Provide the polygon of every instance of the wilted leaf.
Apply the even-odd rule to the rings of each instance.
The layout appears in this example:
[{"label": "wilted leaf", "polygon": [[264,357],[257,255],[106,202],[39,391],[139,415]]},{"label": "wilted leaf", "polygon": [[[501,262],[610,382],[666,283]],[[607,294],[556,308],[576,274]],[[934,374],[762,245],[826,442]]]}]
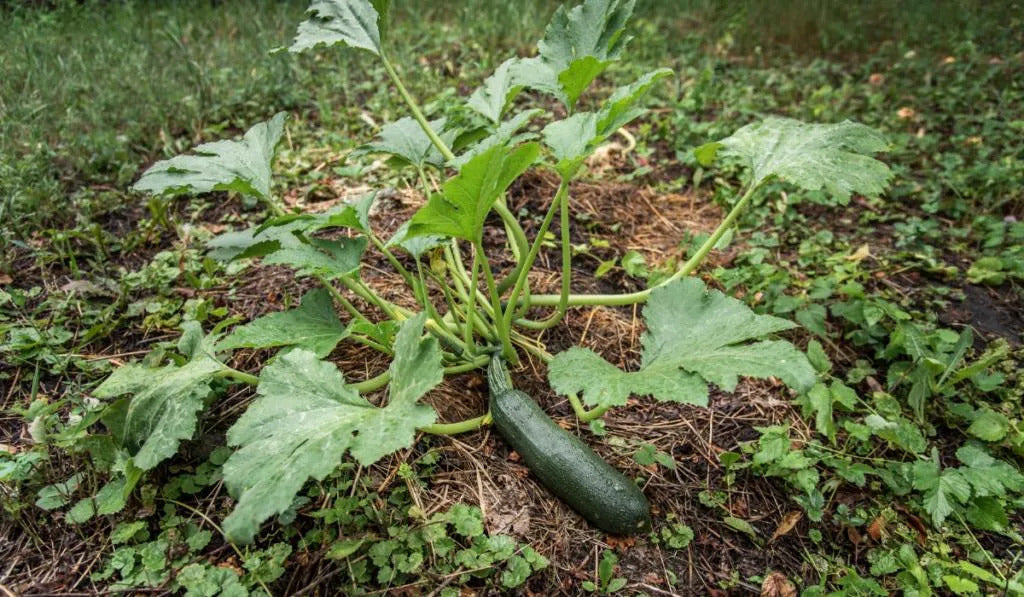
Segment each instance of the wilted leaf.
[{"label": "wilted leaf", "polygon": [[768,541],[770,543],[776,539],[789,533],[803,517],[803,511],[795,510],[787,513],[779,523],[776,529]]},{"label": "wilted leaf", "polygon": [[761,597],[796,597],[798,593],[794,585],[790,582],[786,576],[778,572],[773,572],[764,578],[761,588]]}]

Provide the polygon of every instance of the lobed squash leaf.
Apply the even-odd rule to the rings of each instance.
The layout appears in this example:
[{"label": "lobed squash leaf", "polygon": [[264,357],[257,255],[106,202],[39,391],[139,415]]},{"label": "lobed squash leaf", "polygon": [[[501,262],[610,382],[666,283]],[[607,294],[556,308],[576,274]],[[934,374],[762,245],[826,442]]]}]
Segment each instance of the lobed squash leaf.
[{"label": "lobed squash leaf", "polygon": [[385,407],[376,407],[345,383],[343,376],[332,363],[318,360],[315,354],[303,349],[296,349],[274,361],[261,372],[257,398],[228,432],[228,444],[240,447],[223,466],[224,478],[230,491],[239,501],[224,523],[225,532],[232,541],[246,543],[252,540],[261,522],[288,509],[297,493],[309,478],[321,480],[335,469],[346,452],[365,467],[387,455],[412,444],[417,428],[432,424],[436,418],[435,410],[417,401],[442,380],[441,350],[435,337],[422,338],[425,313],[403,322],[395,340],[395,356],[390,368],[389,398]]},{"label": "lobed squash leaf", "polygon": [[307,19],[299,25],[296,37],[288,50],[297,53],[322,45],[329,47],[339,44],[367,51],[378,56],[382,54],[382,33],[385,29],[389,2],[379,0],[372,2],[365,0],[314,0],[307,10]]},{"label": "lobed squash leaf", "polygon": [[185,193],[202,193],[221,190],[238,192],[244,195],[265,199],[270,197],[271,165],[277,145],[282,134],[286,113],[280,112],[267,121],[258,124],[249,129],[239,141],[225,140],[202,144],[194,148],[191,153],[158,162],[149,168],[132,187],[136,191],[173,195]]},{"label": "lobed squash leaf", "polygon": [[217,336],[204,336],[198,323],[189,321],[179,342],[179,350],[190,358],[181,366],[172,365],[156,368],[147,367],[140,364],[129,364],[118,369],[92,392],[98,398],[110,398],[126,394],[134,394],[124,416],[122,433],[124,446],[131,455],[133,464],[140,469],[148,471],[164,460],[176,454],[180,441],[189,439],[194,435],[198,413],[204,408],[204,400],[210,391],[210,382],[216,374],[226,367],[213,356]]},{"label": "lobed squash leaf", "polygon": [[570,9],[563,5],[557,9],[545,31],[544,37],[538,44],[539,56],[517,60],[510,65],[512,83],[532,88],[556,96],[571,110],[590,83],[620,56],[631,37],[624,34],[625,26],[632,14],[635,0],[587,0],[583,4]]},{"label": "lobed squash leaf", "polygon": [[[446,160],[416,120],[410,117],[404,117],[396,121],[384,125],[375,141],[359,147],[359,153],[382,153],[391,155],[408,164],[420,168],[429,165],[440,167]],[[430,127],[449,147],[454,140],[456,131],[445,131],[446,118],[439,118],[429,122]]]},{"label": "lobed squash leaf", "polygon": [[278,249],[262,258],[264,263],[290,266],[297,270],[297,276],[321,275],[331,279],[347,276],[358,271],[361,259],[368,242],[365,236],[356,238],[340,238],[336,240],[311,239],[306,243],[294,247]]},{"label": "lobed squash leaf", "polygon": [[309,291],[303,296],[299,307],[291,310],[264,315],[246,324],[235,327],[230,334],[219,342],[215,348],[219,351],[240,348],[267,348],[285,346],[294,346],[311,351],[320,359],[330,354],[338,343],[348,335],[349,331],[338,318],[331,295],[323,287]]},{"label": "lobed squash leaf", "polygon": [[564,176],[570,176],[596,148],[617,130],[643,114],[644,110],[636,106],[637,102],[645,96],[655,83],[671,75],[671,69],[659,69],[647,73],[633,83],[616,89],[598,112],[580,112],[561,120],[553,122],[543,129],[544,141],[549,147],[557,162],[556,169]]},{"label": "lobed squash leaf", "polygon": [[686,278],[653,291],[643,312],[647,329],[642,337],[643,353],[641,367],[637,372],[623,372],[588,349],[572,348],[556,355],[549,366],[549,380],[556,391],[565,394],[582,392],[584,401],[595,406],[622,406],[631,395],[651,395],[659,400],[706,405],[708,397],[707,384],[712,382],[728,392],[734,390],[740,376],[762,377],[774,376],[801,392],[809,390],[816,382],[816,374],[805,355],[787,341],[760,339],[768,335],[795,327],[793,323],[776,317],[756,314],[740,301],[716,291],[708,291],[700,279]]},{"label": "lobed squash leaf", "polygon": [[525,171],[536,159],[539,153],[539,144],[528,143],[511,150],[502,145],[493,146],[470,159],[458,174],[443,184],[442,193],[433,195],[425,206],[416,212],[411,219],[406,238],[424,235],[434,235],[461,238],[473,242],[480,241],[485,219],[495,202],[515,179]]},{"label": "lobed squash leaf", "polygon": [[836,124],[809,124],[786,118],[767,118],[762,121],[745,126],[726,139],[705,145],[696,150],[697,158],[706,166],[719,156],[738,158],[751,172],[751,184],[755,186],[773,176],[809,191],[824,190],[842,204],[848,203],[851,193],[857,193],[870,197],[878,196],[885,189],[892,174],[887,165],[870,156],[885,151],[888,145],[884,137],[872,128],[849,121]]},{"label": "lobed squash leaf", "polygon": [[522,89],[524,85],[515,83],[514,68],[518,62],[519,58],[511,58],[500,65],[467,100],[467,105],[472,109],[482,115],[496,125],[500,124],[502,115],[511,101]]}]

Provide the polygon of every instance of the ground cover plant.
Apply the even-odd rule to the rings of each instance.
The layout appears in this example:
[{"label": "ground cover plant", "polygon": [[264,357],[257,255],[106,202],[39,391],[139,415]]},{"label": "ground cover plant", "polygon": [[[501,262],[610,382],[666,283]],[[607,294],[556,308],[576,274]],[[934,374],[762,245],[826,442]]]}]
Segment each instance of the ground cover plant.
[{"label": "ground cover plant", "polygon": [[[246,277],[256,259],[298,280],[296,304],[244,322],[201,300],[184,308],[146,307],[148,327],[183,327],[183,334],[73,399],[50,401],[37,390],[47,375],[90,365],[59,350],[71,338],[36,326],[8,326],[5,352],[32,364],[29,400],[16,413],[38,446],[89,454],[92,474],[72,473],[32,492],[31,502],[73,524],[96,524],[135,502],[165,514],[157,526],[121,521],[110,538],[119,548],[91,582],[133,586],[176,586],[197,594],[228,586],[268,591],[294,560],[319,544],[350,587],[473,583],[515,588],[551,562],[505,535],[484,533],[484,504],[436,510],[422,495],[438,459],[425,436],[473,433],[492,424],[485,404],[469,405],[450,391],[424,402],[440,383],[466,391],[486,363],[508,361],[516,379],[543,394],[529,373],[534,366],[585,426],[573,431],[603,452],[622,436],[608,432],[647,395],[663,403],[704,405],[756,377],[782,380],[810,423],[771,421],[712,455],[721,478],[690,499],[742,539],[761,547],[765,541],[734,483],[751,475],[777,479],[798,509],[785,512],[769,544],[804,524],[810,551],[802,570],[782,567],[808,591],[879,592],[883,586],[919,591],[1020,591],[1013,560],[1022,479],[1014,463],[1020,440],[1010,345],[979,346],[969,329],[953,331],[912,316],[914,305],[872,293],[871,250],[840,250],[829,230],[794,244],[795,257],[776,260],[779,243],[764,231],[744,240],[751,249],[699,279],[690,274],[747,235],[735,228],[743,219],[767,231],[803,225],[800,197],[823,206],[861,206],[884,223],[881,199],[890,171],[871,155],[894,147],[870,128],[849,123],[818,125],[769,116],[730,130],[679,114],[675,160],[692,168],[696,187],[711,172],[725,215],[703,234],[682,238],[678,258],[649,264],[639,251],[612,257],[596,238],[584,242],[594,214],[579,203],[584,177],[599,181],[601,155],[618,135],[650,157],[658,156],[627,125],[651,132],[644,106],[675,78],[666,69],[631,75],[632,84],[586,91],[602,70],[619,68],[628,49],[630,3],[598,2],[558,9],[534,58],[513,58],[497,67],[481,86],[423,108],[411,97],[390,58],[386,3],[315,2],[290,49],[334,60],[345,45],[378,62],[411,116],[395,118],[351,156],[394,168],[372,171],[369,190],[325,210],[301,209],[277,190],[274,160],[290,124],[283,113],[253,127],[235,140],[214,141],[148,168],[134,188],[165,197],[227,191],[267,214],[247,227],[212,238],[203,249],[155,257],[134,284],[145,289],[186,272],[195,288],[216,288],[220,271]],[[632,317],[643,333],[633,355],[554,342],[565,350],[551,354],[544,342],[586,308],[638,305]],[[998,285],[1013,279],[1014,221],[978,221],[998,255],[975,259],[967,274],[973,282]],[[631,564],[608,552],[593,554],[594,571],[580,587],[603,592],[677,586],[680,566],[668,566],[658,582],[615,575]],[[660,509],[656,499],[650,544],[683,550],[707,538]],[[686,466],[670,446],[641,443],[633,456],[647,483]],[[226,437],[212,437],[196,471],[159,482],[166,468],[189,458],[193,440],[211,416],[224,423]],[[20,492],[45,468],[44,450],[12,451],[3,480]],[[829,553],[826,521],[868,550],[869,567]],[[721,589],[790,583],[766,570],[734,573],[712,583]],[[425,201],[389,216],[396,203],[380,180],[408,179]],[[222,480],[234,499],[203,515],[182,498],[219,486]],[[611,272],[623,272],[641,283],[631,291],[574,293],[571,283],[592,289]],[[210,532],[228,539],[243,567],[215,567],[200,554],[221,543]],[[407,489],[378,496],[391,478],[368,480],[372,465],[386,459]],[[3,300],[14,311],[36,307],[39,296],[13,287]],[[934,235],[920,219],[902,222],[905,246]],[[896,496],[896,508],[866,505],[851,497],[859,491]],[[903,262],[941,274],[933,252],[914,250]],[[515,209],[511,200],[530,184],[547,194]],[[149,204],[155,219],[183,202],[159,197]],[[298,514],[327,524],[296,537]],[[705,103],[708,84],[691,88],[681,103]],[[245,386],[256,386],[250,405],[224,399],[247,394]],[[361,346],[358,361],[328,357]],[[15,492],[4,508],[25,515]],[[93,336],[110,333],[98,312]],[[245,548],[262,526],[261,546]],[[949,531],[953,519],[967,531]]]}]

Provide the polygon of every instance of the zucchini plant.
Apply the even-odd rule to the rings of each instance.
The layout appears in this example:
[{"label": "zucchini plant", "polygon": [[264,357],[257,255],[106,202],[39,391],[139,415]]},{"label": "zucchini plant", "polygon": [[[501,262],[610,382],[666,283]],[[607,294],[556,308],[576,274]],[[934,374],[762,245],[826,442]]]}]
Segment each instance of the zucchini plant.
[{"label": "zucchini plant", "polygon": [[[390,155],[392,164],[415,171],[426,203],[392,236],[381,238],[370,219],[377,192],[315,214],[288,208],[273,192],[271,164],[287,118],[283,112],[250,128],[241,139],[201,144],[188,154],[156,163],[133,185],[136,190],[167,196],[228,190],[263,202],[269,216],[257,226],[220,235],[209,243],[211,257],[222,260],[256,259],[288,267],[317,284],[294,309],[264,316],[228,330],[224,324],[205,333],[196,322],[186,326],[173,359],[162,355],[120,367],[92,393],[105,401],[84,423],[104,422],[110,433],[101,440],[117,474],[82,511],[105,514],[119,509],[144,473],[177,453],[180,441],[192,438],[215,384],[236,383],[255,385],[256,397],[227,433],[227,444],[235,450],[223,467],[225,484],[237,503],[222,525],[231,541],[251,542],[263,522],[289,509],[305,482],[329,475],[346,455],[365,466],[412,444],[418,433],[458,434],[495,422],[518,450],[515,437],[543,428],[552,450],[585,448],[580,440],[561,438],[530,398],[513,391],[502,371],[528,357],[546,364],[551,387],[567,397],[580,421],[592,421],[635,396],[706,406],[710,384],[731,392],[741,376],[777,378],[798,393],[815,385],[816,372],[800,349],[777,335],[796,326],[791,321],[755,313],[738,300],[706,287],[693,273],[770,180],[847,199],[854,193],[873,196],[883,191],[891,172],[871,156],[887,147],[883,137],[858,123],[812,124],[770,117],[695,150],[700,163],[729,160],[747,172],[744,188],[716,229],[670,277],[642,291],[614,295],[573,293],[570,236],[573,182],[586,174],[586,159],[613,135],[645,113],[644,98],[673,72],[658,68],[614,90],[591,110],[580,109],[579,100],[597,77],[625,52],[634,0],[586,0],[581,6],[558,8],[540,41],[537,56],[505,60],[464,102],[470,116],[457,126],[440,117],[430,121],[403,83],[387,49],[388,0],[314,0],[289,52],[356,50],[379,62],[409,114],[387,125],[361,151]],[[540,332],[560,324],[569,309],[586,305],[624,306],[645,303],[640,369],[625,372],[584,347],[551,355],[539,339]],[[624,483],[618,504],[572,504],[598,525],[619,532],[646,527],[648,513],[640,489],[589,455],[559,459],[541,449],[530,457],[541,477],[560,475],[550,467],[585,467],[604,481],[582,480],[580,492]],[[438,413],[420,400],[445,377],[485,367],[494,360],[492,409],[460,423],[438,423]],[[560,181],[531,239],[506,203],[507,189],[525,172],[540,169],[552,172]],[[533,293],[530,275],[555,217],[559,219],[561,285],[558,294]],[[373,378],[342,371],[327,358],[341,341],[358,343],[389,356],[389,369]],[[416,307],[397,305],[360,275],[360,262],[370,251],[382,256],[406,285]],[[228,367],[232,351],[243,348],[280,349],[256,375]],[[515,267],[501,271],[483,245],[485,229],[493,224],[502,230]],[[554,99],[546,102],[513,101],[530,92]],[[605,525],[607,508],[626,508]],[[386,394],[371,402],[366,396],[386,389]],[[518,109],[523,104],[555,107]]]}]

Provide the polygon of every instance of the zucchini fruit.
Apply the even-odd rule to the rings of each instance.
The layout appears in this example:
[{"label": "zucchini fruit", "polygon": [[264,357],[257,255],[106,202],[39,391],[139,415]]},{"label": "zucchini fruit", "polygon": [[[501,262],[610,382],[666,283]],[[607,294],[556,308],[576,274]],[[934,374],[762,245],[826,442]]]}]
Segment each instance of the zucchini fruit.
[{"label": "zucchini fruit", "polygon": [[649,502],[635,483],[611,466],[579,439],[554,423],[531,397],[512,386],[504,362],[496,355],[491,359],[488,371],[490,410],[494,426],[506,441],[520,456],[522,460],[547,489],[573,508],[595,527],[613,535],[630,535],[649,530],[651,522]]}]

